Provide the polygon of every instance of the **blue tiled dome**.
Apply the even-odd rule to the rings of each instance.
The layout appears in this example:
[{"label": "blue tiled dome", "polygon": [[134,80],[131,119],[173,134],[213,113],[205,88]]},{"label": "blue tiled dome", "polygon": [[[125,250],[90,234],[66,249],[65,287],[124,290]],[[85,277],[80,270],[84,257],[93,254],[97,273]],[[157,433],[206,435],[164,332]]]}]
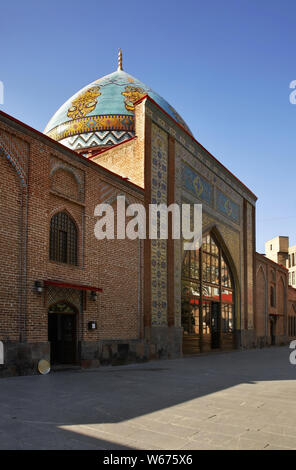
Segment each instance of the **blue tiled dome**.
[{"label": "blue tiled dome", "polygon": [[175,120],[191,133],[187,125],[175,110],[161,97],[147,86],[122,70],[118,70],[95,81],[83,88],[62,105],[50,120],[45,129],[44,133],[74,150],[99,146],[114,145],[134,136],[134,103],[147,94],[169,114]]}]

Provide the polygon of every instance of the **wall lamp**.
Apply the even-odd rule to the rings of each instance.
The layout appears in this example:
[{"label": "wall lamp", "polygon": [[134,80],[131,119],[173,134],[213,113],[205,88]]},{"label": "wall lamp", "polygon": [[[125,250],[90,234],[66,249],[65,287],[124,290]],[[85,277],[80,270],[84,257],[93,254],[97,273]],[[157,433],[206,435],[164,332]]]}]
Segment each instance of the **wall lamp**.
[{"label": "wall lamp", "polygon": [[90,296],[90,297],[92,301],[96,301],[97,299],[97,292],[95,291],[91,291]]},{"label": "wall lamp", "polygon": [[34,289],[36,293],[41,294],[43,291],[43,282],[41,281],[35,281],[34,284]]}]

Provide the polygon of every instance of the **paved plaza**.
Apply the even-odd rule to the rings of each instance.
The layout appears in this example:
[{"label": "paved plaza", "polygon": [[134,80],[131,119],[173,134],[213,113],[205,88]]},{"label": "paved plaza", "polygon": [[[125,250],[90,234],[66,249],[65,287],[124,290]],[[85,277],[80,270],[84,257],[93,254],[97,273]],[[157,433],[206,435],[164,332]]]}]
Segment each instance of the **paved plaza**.
[{"label": "paved plaza", "polygon": [[31,376],[0,379],[0,449],[112,449],[166,449],[186,450],[201,449],[296,449],[296,366],[289,363],[289,346],[265,349],[211,354],[202,356],[117,367],[104,367],[94,370],[53,372],[46,376]]}]

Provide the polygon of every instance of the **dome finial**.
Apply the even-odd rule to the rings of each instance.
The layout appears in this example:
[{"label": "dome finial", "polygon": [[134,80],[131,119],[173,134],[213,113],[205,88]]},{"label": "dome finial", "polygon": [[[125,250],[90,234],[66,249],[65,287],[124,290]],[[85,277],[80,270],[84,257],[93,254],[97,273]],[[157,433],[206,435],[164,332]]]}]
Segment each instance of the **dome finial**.
[{"label": "dome finial", "polygon": [[122,51],[119,47],[118,58],[118,66],[117,70],[119,71],[123,70],[122,65]]}]

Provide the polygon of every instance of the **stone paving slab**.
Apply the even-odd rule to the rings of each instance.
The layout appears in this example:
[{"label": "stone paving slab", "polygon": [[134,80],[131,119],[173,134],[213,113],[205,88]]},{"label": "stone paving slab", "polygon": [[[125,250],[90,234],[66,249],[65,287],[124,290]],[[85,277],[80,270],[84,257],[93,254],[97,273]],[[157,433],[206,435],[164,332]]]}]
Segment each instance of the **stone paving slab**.
[{"label": "stone paving slab", "polygon": [[19,377],[0,379],[0,449],[104,449],[108,450],[131,449],[193,450],[198,449],[296,449],[296,367],[289,363],[289,346],[259,350],[239,351],[117,367],[104,367],[94,370],[83,371],[77,370],[51,373],[46,376]]}]

